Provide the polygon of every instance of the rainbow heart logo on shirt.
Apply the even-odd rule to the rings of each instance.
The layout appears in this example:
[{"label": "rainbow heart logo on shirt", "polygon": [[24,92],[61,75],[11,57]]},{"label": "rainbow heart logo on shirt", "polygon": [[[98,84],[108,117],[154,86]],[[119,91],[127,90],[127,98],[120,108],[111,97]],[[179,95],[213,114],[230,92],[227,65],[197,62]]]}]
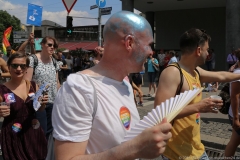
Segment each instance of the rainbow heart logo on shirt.
[{"label": "rainbow heart logo on shirt", "polygon": [[199,124],[200,124],[200,113],[197,113],[196,116],[196,123]]},{"label": "rainbow heart logo on shirt", "polygon": [[22,125],[19,123],[14,123],[12,126],[12,130],[17,133],[21,131],[22,129]]},{"label": "rainbow heart logo on shirt", "polygon": [[131,114],[128,108],[124,106],[122,107],[121,107],[119,112],[120,118],[120,119],[122,122],[124,127],[128,130],[130,128],[131,118]]}]

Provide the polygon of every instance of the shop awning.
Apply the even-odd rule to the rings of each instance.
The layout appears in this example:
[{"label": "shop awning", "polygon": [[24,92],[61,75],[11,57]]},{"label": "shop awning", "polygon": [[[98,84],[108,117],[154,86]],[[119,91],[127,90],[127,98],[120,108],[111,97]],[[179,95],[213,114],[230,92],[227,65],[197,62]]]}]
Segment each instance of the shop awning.
[{"label": "shop awning", "polygon": [[70,50],[75,50],[76,48],[80,49],[81,48],[85,50],[93,50],[98,46],[98,42],[94,41],[92,42],[60,42],[58,48],[64,48]]}]

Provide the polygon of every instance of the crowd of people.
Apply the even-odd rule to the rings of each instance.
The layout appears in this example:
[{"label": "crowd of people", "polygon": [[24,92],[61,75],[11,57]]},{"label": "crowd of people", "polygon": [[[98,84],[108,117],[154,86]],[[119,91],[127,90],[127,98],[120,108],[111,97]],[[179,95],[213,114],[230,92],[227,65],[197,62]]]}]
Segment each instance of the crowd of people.
[{"label": "crowd of people", "polygon": [[[142,74],[147,72],[149,81],[149,91],[148,96],[154,97],[154,107],[168,99],[186,91],[198,88],[205,82],[231,82],[231,106],[229,112],[229,118],[233,127],[231,139],[227,146],[225,153],[226,158],[234,156],[235,151],[240,142],[239,130],[240,126],[239,117],[239,107],[240,79],[239,68],[240,50],[234,50],[234,69],[234,73],[222,71],[215,72],[205,70],[199,67],[207,62],[209,54],[209,44],[211,37],[204,31],[194,28],[183,33],[180,38],[181,57],[175,50],[165,51],[163,50],[152,52],[153,33],[150,25],[145,18],[131,12],[121,11],[112,15],[106,23],[103,31],[104,41],[104,47],[97,47],[92,58],[87,54],[82,57],[68,54],[65,58],[61,51],[57,51],[58,44],[55,38],[48,36],[43,38],[41,44],[42,50],[38,52],[33,51],[29,56],[25,54],[25,48],[28,44],[33,48],[34,34],[30,35],[28,40],[21,45],[18,50],[14,51],[8,46],[8,54],[0,58],[1,75],[2,81],[0,85],[0,117],[4,118],[0,136],[2,155],[5,160],[46,160],[103,159],[122,159],[153,158],[161,156],[164,160],[191,159],[209,160],[200,137],[200,113],[217,113],[216,108],[221,108],[224,101],[210,98],[202,99],[202,93],[196,96],[194,100],[179,113],[173,121],[169,122],[164,118],[160,124],[147,129],[131,140],[122,143],[126,134],[140,119],[136,105],[143,106],[143,94],[141,90],[142,80]],[[42,85],[49,85],[48,91],[44,92],[41,99],[34,99]],[[35,110],[35,101],[39,102],[39,109]],[[137,97],[139,94],[139,102]]]}]

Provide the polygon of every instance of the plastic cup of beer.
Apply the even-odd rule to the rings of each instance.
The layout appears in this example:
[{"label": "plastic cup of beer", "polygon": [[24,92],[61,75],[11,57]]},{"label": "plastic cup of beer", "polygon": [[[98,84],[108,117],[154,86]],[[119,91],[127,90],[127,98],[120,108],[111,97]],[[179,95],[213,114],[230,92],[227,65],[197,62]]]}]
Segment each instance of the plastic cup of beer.
[{"label": "plastic cup of beer", "polygon": [[[211,95],[210,98],[219,100],[223,100],[221,99],[223,98],[217,95]],[[218,108],[216,107],[214,108],[212,109],[214,110],[218,110]]]},{"label": "plastic cup of beer", "polygon": [[223,98],[217,95],[211,95],[210,98],[219,100],[223,100],[221,99]]}]

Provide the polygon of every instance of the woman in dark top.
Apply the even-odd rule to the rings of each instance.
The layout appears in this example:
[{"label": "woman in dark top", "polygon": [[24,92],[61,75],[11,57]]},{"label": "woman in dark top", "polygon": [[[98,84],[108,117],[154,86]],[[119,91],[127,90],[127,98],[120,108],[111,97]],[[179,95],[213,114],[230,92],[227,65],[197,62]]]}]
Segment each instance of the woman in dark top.
[{"label": "woman in dark top", "polygon": [[[45,136],[41,127],[38,121],[35,117],[35,111],[33,107],[33,102],[32,98],[36,90],[38,89],[35,83],[24,80],[23,77],[26,71],[29,64],[29,60],[25,54],[19,53],[15,53],[10,56],[7,63],[11,76],[11,80],[5,83],[0,85],[0,117],[4,117],[3,126],[2,124],[0,139],[1,146],[3,159],[8,160],[45,160],[47,153],[47,142]],[[48,99],[45,95],[41,102],[41,108],[39,109],[44,109],[44,103],[46,103]]]}]

